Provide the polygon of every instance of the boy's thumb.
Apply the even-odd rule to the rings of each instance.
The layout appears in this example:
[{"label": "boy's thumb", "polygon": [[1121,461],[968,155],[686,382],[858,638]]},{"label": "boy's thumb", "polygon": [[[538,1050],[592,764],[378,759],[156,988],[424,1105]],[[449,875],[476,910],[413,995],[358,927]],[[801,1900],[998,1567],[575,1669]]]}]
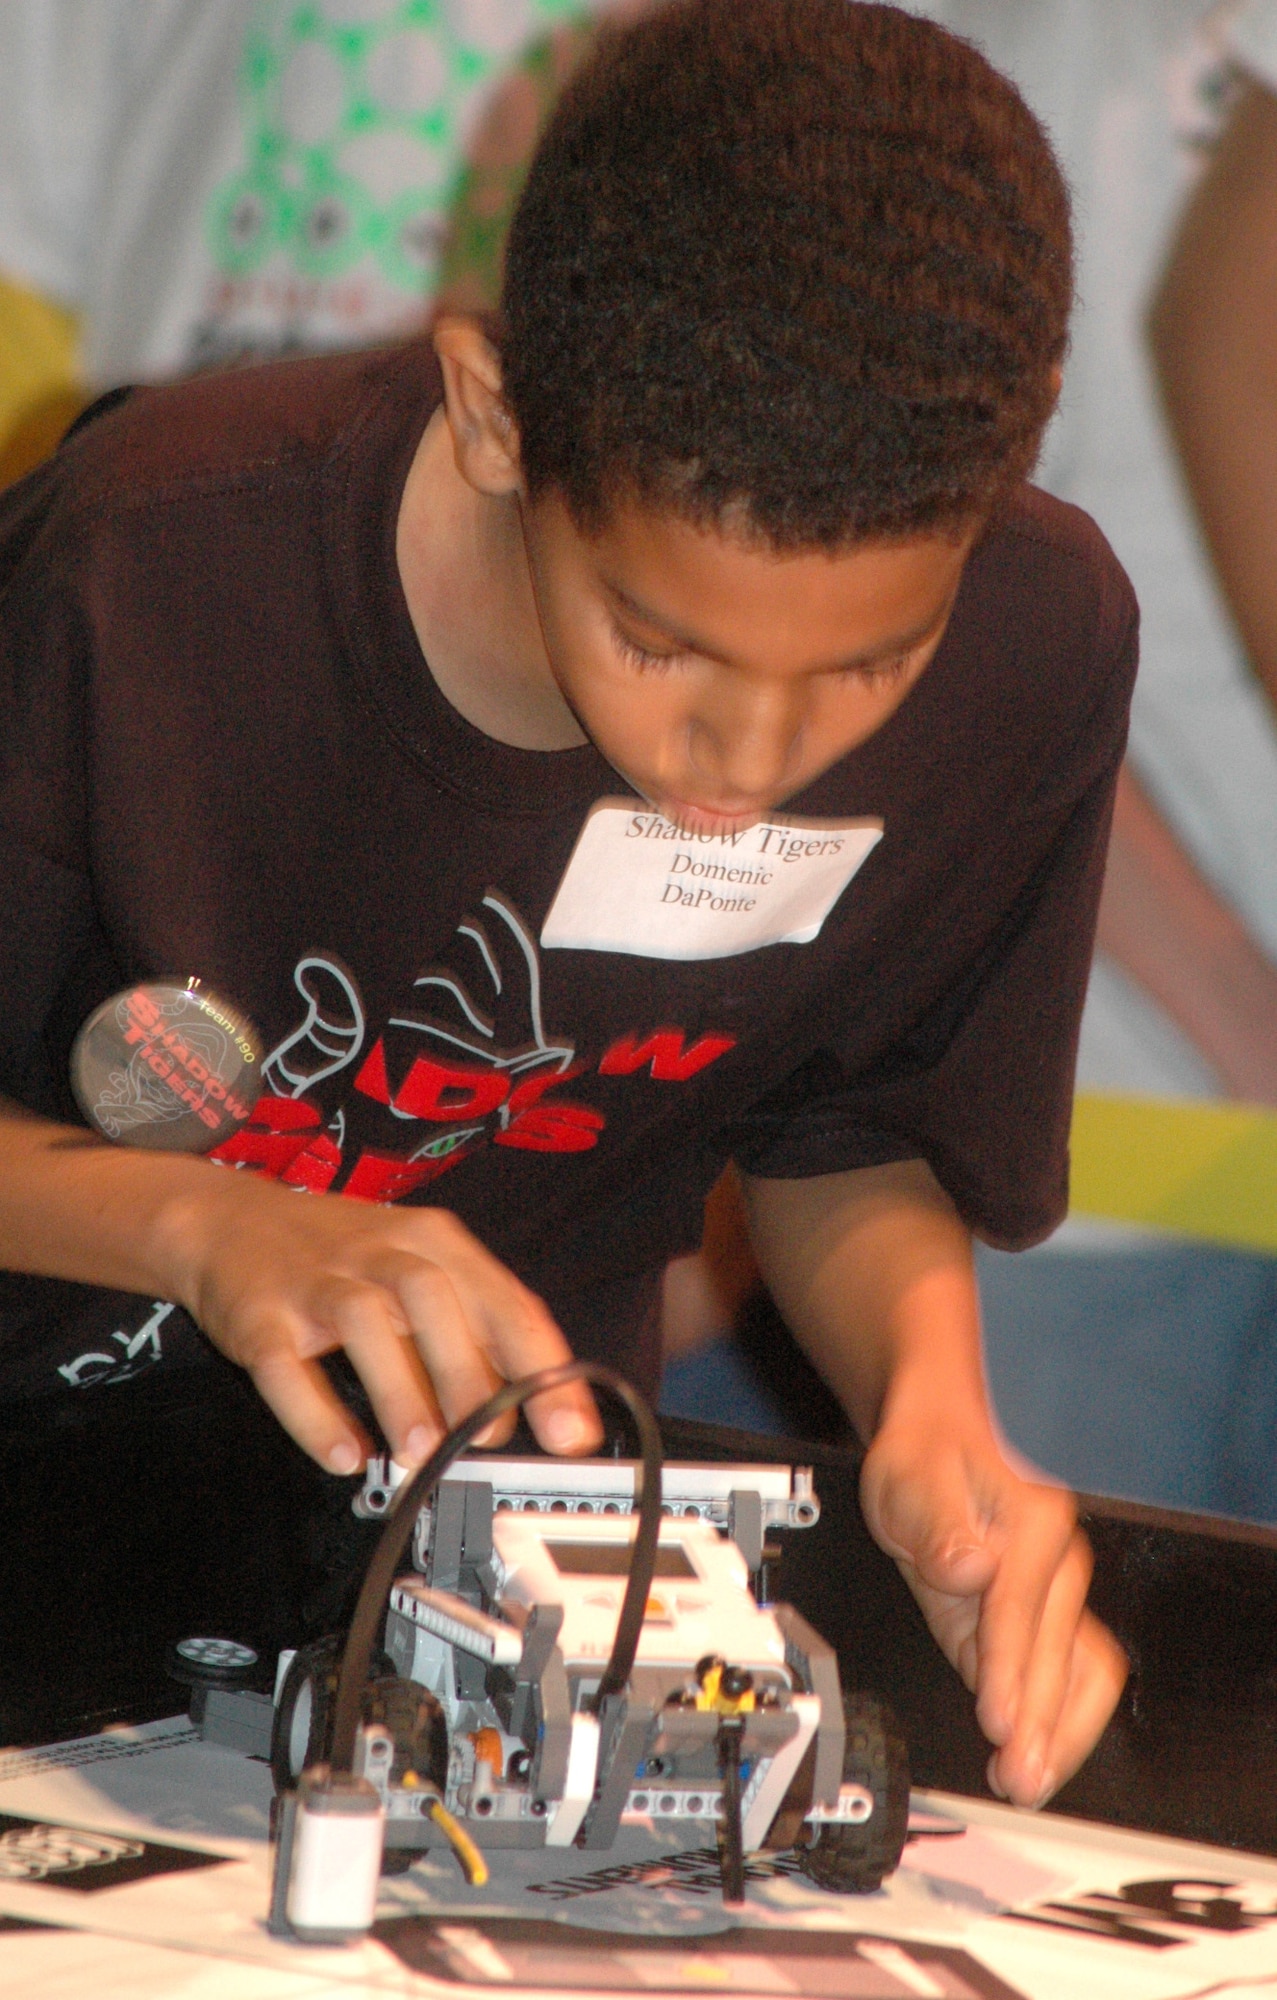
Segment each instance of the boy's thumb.
[{"label": "boy's thumb", "polygon": [[885,1552],[911,1569],[922,1584],[947,1594],[968,1595],[985,1589],[998,1564],[985,1525],[975,1517],[966,1480],[956,1473],[947,1477],[933,1464],[925,1480],[873,1462],[872,1451],[866,1459],[861,1485],[862,1510],[871,1533]]},{"label": "boy's thumb", "polygon": [[968,1528],[956,1530],[924,1547],[914,1562],[920,1580],[935,1589],[954,1595],[973,1595],[985,1590],[996,1569],[996,1557],[985,1536],[976,1536]]}]

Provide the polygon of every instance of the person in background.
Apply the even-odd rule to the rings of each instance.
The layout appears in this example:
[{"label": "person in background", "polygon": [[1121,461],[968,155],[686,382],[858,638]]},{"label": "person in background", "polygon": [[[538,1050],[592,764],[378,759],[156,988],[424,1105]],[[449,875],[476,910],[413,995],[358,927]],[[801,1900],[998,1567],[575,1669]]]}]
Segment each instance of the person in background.
[{"label": "person in background", "polygon": [[[1254,125],[1253,66],[1277,41],[1274,0],[1206,9],[1190,0],[1127,0],[1121,9],[1036,2],[1015,8],[959,0],[924,10],[974,38],[1018,79],[1059,145],[1077,199],[1080,301],[1060,411],[1040,472],[1044,485],[1092,510],[1121,555],[1142,604],[1142,659],[1081,1046],[1079,1089],[1182,1101],[1222,1097],[1277,1104],[1277,715],[1252,667],[1261,659],[1235,560],[1207,513],[1208,547],[1189,508],[1161,407],[1178,287],[1161,277],[1178,227],[1213,207]],[[1277,1519],[1277,1258],[1074,1220],[1048,1245],[1019,1260],[983,1251],[981,1274],[992,1389],[1013,1442],[1070,1483],[1159,1503]],[[1180,376],[1178,434],[1213,432],[1220,411],[1199,400],[1200,383]],[[1233,459],[1234,515],[1256,506]]]},{"label": "person in background", "polygon": [[494,80],[528,42],[580,11],[579,0],[319,0],[303,9],[287,0],[8,0],[0,10],[0,479],[12,478],[43,456],[88,397],[119,383],[171,377],[246,360],[359,346],[417,331],[436,284],[441,235],[464,152]]},{"label": "person in background", "polygon": [[1152,352],[1167,415],[1194,502],[1248,662],[1275,712],[1277,702],[1277,7],[1251,7],[1234,24],[1231,44],[1245,71],[1231,119],[1182,217],[1149,317]]}]

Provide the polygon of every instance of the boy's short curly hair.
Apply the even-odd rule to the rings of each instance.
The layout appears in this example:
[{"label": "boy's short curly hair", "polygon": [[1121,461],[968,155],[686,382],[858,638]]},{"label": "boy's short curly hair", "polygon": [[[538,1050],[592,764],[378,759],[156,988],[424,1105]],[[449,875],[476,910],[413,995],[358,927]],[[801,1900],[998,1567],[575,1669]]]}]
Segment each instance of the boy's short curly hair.
[{"label": "boy's short curly hair", "polygon": [[500,333],[507,400],[518,425],[529,492],[557,488],[582,527],[598,527],[622,495],[789,549],[950,529],[985,512],[1032,467],[1058,384],[1073,286],[1068,194],[1044,133],[1015,89],[970,44],[897,8],[845,0],[675,0],[633,25],[604,30],[595,53],[566,91],[536,154],[508,244]]}]

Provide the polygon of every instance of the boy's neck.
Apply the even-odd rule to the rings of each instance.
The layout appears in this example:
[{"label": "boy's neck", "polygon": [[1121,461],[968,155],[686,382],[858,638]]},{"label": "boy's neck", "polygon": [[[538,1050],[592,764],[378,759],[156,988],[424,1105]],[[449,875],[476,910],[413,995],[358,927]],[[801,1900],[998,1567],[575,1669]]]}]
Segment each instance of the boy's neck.
[{"label": "boy's neck", "polygon": [[471,724],[499,742],[538,752],[577,748],[587,740],[555,682],[544,645],[528,568],[517,497],[477,492],[457,469],[450,430],[442,409],[431,418],[414,457],[400,501],[395,551],[408,611],[429,672],[445,698]]}]

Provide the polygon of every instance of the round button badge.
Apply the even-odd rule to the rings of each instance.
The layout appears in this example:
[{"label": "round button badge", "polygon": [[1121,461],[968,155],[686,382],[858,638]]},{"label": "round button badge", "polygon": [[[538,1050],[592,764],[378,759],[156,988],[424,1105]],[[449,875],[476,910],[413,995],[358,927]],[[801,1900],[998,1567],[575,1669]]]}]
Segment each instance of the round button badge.
[{"label": "round button badge", "polygon": [[224,1141],[248,1119],[260,1091],[261,1042],[251,1021],[233,1005],[195,978],[152,982],[129,987],[100,1005],[82,1025],[71,1053],[71,1081],[77,1103],[90,1125],[114,1144],[203,1154]]}]

